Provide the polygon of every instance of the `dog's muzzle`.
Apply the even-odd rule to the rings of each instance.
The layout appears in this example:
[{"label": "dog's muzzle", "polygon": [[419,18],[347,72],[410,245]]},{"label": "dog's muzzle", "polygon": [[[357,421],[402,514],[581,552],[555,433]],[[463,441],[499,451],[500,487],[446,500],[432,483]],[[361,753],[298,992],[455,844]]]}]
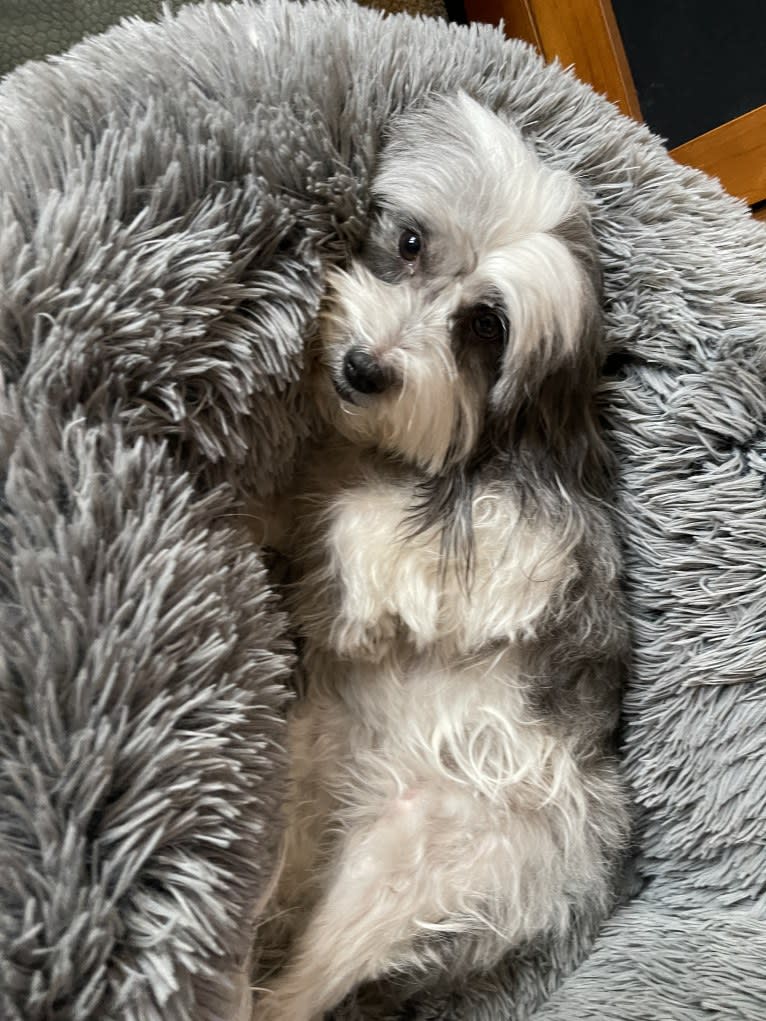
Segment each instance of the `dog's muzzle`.
[{"label": "dog's muzzle", "polygon": [[342,367],[343,382],[351,391],[367,395],[382,393],[388,388],[390,381],[384,370],[380,365],[368,352],[358,347],[352,347],[344,356]]}]

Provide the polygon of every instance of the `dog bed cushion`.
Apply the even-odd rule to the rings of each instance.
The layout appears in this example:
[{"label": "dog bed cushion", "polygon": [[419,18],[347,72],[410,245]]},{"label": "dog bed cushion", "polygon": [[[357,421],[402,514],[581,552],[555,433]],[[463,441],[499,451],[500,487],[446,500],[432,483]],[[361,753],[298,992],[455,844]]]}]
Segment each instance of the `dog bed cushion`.
[{"label": "dog bed cushion", "polygon": [[[2,502],[0,732],[0,1016],[16,1021],[224,1021],[230,978],[243,964],[275,862],[284,776],[284,711],[293,660],[286,625],[242,518],[248,494],[268,494],[288,471],[308,431],[300,391],[304,340],[314,322],[326,272],[359,244],[368,221],[370,176],[391,118],[431,94],[465,91],[514,120],[544,160],[575,173],[587,194],[602,258],[609,357],[601,398],[605,428],[619,464],[615,510],[624,550],[633,650],[620,752],[635,809],[635,843],[612,918],[583,918],[567,942],[531,947],[462,988],[425,991],[409,1005],[410,1017],[485,1019],[761,1019],[766,1016],[766,696],[766,231],[714,182],[671,161],[659,141],[559,68],[490,27],[465,28],[340,5],[268,3],[192,6],[153,25],[132,20],[48,63],[22,66],[0,86],[0,294]],[[352,1003],[346,1016],[369,1016]]]}]

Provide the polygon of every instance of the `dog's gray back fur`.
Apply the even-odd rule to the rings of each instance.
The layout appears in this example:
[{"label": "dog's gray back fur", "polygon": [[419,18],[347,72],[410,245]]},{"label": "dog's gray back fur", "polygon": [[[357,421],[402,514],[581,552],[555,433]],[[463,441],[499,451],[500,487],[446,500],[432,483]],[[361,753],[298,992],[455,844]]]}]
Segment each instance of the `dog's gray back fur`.
[{"label": "dog's gray back fur", "polygon": [[288,666],[281,625],[252,551],[242,543],[230,505],[249,483],[266,492],[295,456],[308,426],[294,384],[328,268],[361,239],[367,222],[369,177],[385,126],[398,109],[461,88],[515,120],[544,159],[574,172],[588,195],[602,265],[611,376],[602,387],[602,414],[619,466],[617,515],[624,547],[633,657],[624,710],[623,763],[639,814],[636,891],[591,946],[599,918],[584,916],[570,943],[535,947],[494,975],[422,1004],[419,1016],[492,1020],[526,1015],[559,985],[540,1018],[664,1016],[761,1018],[766,1008],[763,820],[764,718],[766,479],[766,233],[714,184],[672,162],[657,142],[563,72],[490,29],[462,29],[344,7],[236,4],[187,10],[157,26],[129,23],[52,64],[21,68],[0,88],[0,347],[3,363],[3,673],[0,685],[1,1013],[11,1019],[219,1020],[222,977],[243,957],[250,935],[247,923],[273,866],[281,772],[279,707]]}]

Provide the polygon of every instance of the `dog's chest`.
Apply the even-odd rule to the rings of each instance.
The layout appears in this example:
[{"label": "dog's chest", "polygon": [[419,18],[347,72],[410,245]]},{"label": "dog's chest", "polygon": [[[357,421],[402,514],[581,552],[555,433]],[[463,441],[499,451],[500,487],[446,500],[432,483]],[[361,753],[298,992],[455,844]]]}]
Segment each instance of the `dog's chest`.
[{"label": "dog's chest", "polygon": [[311,680],[303,715],[315,738],[314,763],[321,762],[341,802],[388,799],[425,783],[443,790],[462,785],[496,804],[505,804],[512,788],[514,803],[535,806],[545,799],[567,753],[562,747],[552,759],[553,740],[549,726],[532,711],[520,664],[520,644],[533,636],[553,601],[560,598],[577,570],[571,557],[559,554],[553,537],[520,516],[511,498],[497,490],[484,490],[474,500],[473,576],[467,584],[454,554],[445,554],[437,528],[416,534],[406,528],[412,495],[402,486],[376,480],[342,490],[328,505],[316,549],[319,564],[301,582],[299,615],[306,624],[308,674]]},{"label": "dog's chest", "polygon": [[332,582],[333,598],[329,602],[318,575],[307,577],[304,593],[308,602],[327,601],[325,627],[316,637],[336,652],[351,658],[379,658],[391,641],[404,641],[420,652],[431,649],[462,655],[476,653],[492,645],[533,637],[546,613],[576,576],[577,566],[569,551],[562,551],[549,527],[522,517],[511,495],[489,486],[475,495],[472,507],[471,570],[467,571],[468,550],[445,548],[438,525],[415,533],[411,525],[412,493],[403,486],[380,481],[370,481],[340,492],[330,505],[320,542],[321,574]]}]

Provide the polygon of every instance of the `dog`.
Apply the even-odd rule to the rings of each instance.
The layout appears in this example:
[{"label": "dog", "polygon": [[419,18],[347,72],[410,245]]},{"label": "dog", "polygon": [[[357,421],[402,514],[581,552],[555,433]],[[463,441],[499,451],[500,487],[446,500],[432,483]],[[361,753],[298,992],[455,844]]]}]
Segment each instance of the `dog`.
[{"label": "dog", "polygon": [[284,859],[278,885],[260,936],[281,946],[285,962],[260,988],[252,1018],[273,1021],[316,1021],[364,983],[387,978],[425,983],[435,976],[458,978],[493,967],[510,951],[543,936],[562,937],[582,913],[608,911],[616,862],[627,837],[627,805],[612,752],[627,636],[619,588],[619,554],[609,514],[609,464],[594,402],[603,357],[597,256],[582,191],[570,173],[544,165],[514,126],[462,93],[399,115],[374,177],[374,221],[364,246],[346,268],[332,272],[307,386],[325,427],[273,518],[295,575],[286,600],[302,646],[303,686],[288,725],[291,772]]}]

